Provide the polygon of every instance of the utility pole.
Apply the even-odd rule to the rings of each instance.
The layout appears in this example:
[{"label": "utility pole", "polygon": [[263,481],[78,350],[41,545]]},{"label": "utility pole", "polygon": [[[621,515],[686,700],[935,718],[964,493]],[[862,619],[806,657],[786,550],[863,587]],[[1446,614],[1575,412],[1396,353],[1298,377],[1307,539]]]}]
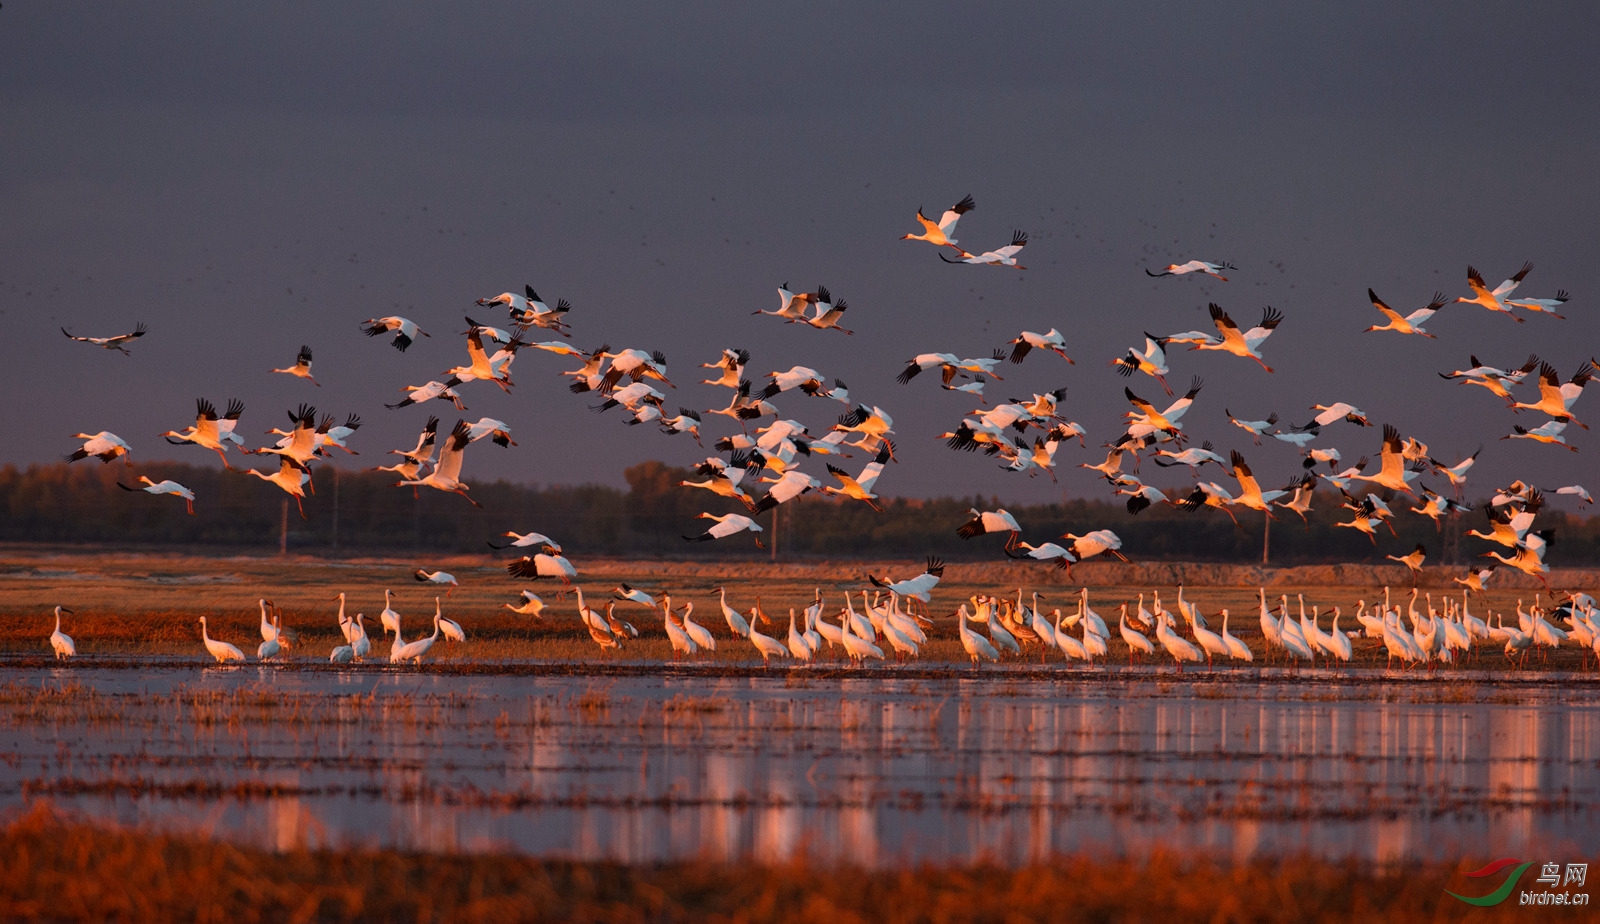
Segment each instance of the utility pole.
[{"label": "utility pole", "polygon": [[776,562],[778,551],[778,545],[779,513],[781,505],[773,507],[773,517],[771,527],[771,533],[770,556],[771,561]]},{"label": "utility pole", "polygon": [[339,497],[340,469],[336,467],[333,469],[334,481],[332,523],[332,545],[333,549],[338,549],[339,505]]},{"label": "utility pole", "polygon": [[1272,520],[1270,514],[1264,514],[1264,520],[1263,537],[1262,564],[1264,566],[1268,565],[1269,558],[1270,536],[1270,524]]},{"label": "utility pole", "polygon": [[287,537],[288,515],[287,498],[285,498],[282,503],[280,524],[279,555],[286,555],[287,547]]}]

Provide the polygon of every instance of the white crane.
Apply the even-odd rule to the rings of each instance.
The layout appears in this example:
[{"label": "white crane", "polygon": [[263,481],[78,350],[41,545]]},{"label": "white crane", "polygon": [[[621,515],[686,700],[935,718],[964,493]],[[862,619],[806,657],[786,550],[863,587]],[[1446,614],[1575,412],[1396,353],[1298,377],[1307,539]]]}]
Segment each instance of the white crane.
[{"label": "white crane", "polygon": [[202,628],[202,639],[209,654],[219,663],[224,663],[228,661],[238,661],[243,662],[245,658],[243,652],[234,645],[215,639],[210,638],[207,632],[206,616],[201,615],[198,620]]},{"label": "white crane", "polygon": [[483,506],[465,493],[470,487],[459,480],[463,460],[464,450],[470,441],[470,429],[464,420],[459,420],[441,447],[438,463],[428,475],[414,479],[402,479],[397,485],[427,486],[464,497],[475,507]]},{"label": "white crane", "polygon": [[61,616],[63,612],[71,614],[75,611],[57,605],[54,609],[55,623],[54,629],[49,639],[56,660],[68,659],[75,656],[76,652],[74,640],[61,630]]},{"label": "white crane", "polygon": [[877,511],[883,510],[877,502],[878,495],[873,493],[873,489],[890,456],[886,448],[864,467],[860,475],[853,477],[842,469],[830,464],[826,466],[829,473],[840,482],[841,487],[823,486],[822,491],[827,494],[841,496],[861,500]]},{"label": "white crane", "polygon": [[1540,400],[1532,403],[1514,402],[1512,406],[1514,410],[1528,409],[1544,413],[1563,423],[1576,423],[1585,430],[1589,428],[1570,414],[1570,409],[1596,374],[1595,363],[1591,360],[1582,364],[1568,382],[1562,383],[1555,368],[1548,363],[1542,363],[1539,370]]},{"label": "white crane", "polygon": [[907,234],[902,236],[901,240],[922,240],[934,245],[949,246],[958,250],[957,241],[953,236],[957,223],[963,214],[974,209],[975,205],[972,195],[968,195],[943,213],[937,223],[926,217],[919,206],[915,219],[925,228],[922,234]]},{"label": "white crane", "polygon": [[[63,458],[69,463],[91,456],[99,457],[103,463],[108,463],[119,456],[127,457],[131,451],[127,443],[111,431],[100,431],[93,434],[79,432],[72,437],[85,440],[83,446]],[[132,465],[131,458],[125,458],[125,464]]]},{"label": "white crane", "polygon": [[659,421],[659,428],[662,433],[669,435],[675,435],[679,433],[688,433],[693,437],[698,445],[703,445],[699,430],[702,420],[700,412],[680,406],[678,415],[673,417],[661,417]]},{"label": "white crane", "polygon": [[441,397],[449,399],[458,410],[467,410],[459,395],[449,384],[437,381],[430,381],[420,386],[403,386],[400,390],[409,393],[407,397],[394,404],[384,404],[388,409],[396,409],[429,401]]},{"label": "white crane", "polygon": [[772,657],[787,658],[790,653],[785,644],[760,632],[755,626],[755,621],[753,617],[749,624],[749,632],[746,636],[755,647],[762,658],[764,667],[770,667],[770,661]]},{"label": "white crane", "polygon": [[1279,417],[1275,412],[1266,419],[1249,421],[1236,418],[1231,414],[1231,410],[1225,409],[1225,413],[1232,424],[1245,430],[1253,436],[1255,445],[1261,445],[1261,435],[1268,429],[1278,423]]},{"label": "white crane", "polygon": [[957,535],[964,539],[969,539],[990,533],[1008,533],[1005,549],[1015,548],[1020,536],[1020,526],[1012,515],[1003,508],[981,512],[974,507],[968,511],[973,517],[957,529]]},{"label": "white crane", "polygon": [[1478,304],[1493,312],[1505,313],[1515,321],[1522,324],[1524,319],[1511,313],[1511,309],[1504,304],[1503,300],[1513,292],[1533,267],[1532,262],[1525,262],[1521,269],[1510,278],[1505,280],[1493,290],[1488,289],[1481,274],[1473,267],[1469,265],[1467,275],[1469,288],[1474,292],[1474,298],[1456,297],[1455,303]]},{"label": "white crane", "polygon": [[1132,667],[1135,653],[1153,654],[1154,647],[1150,640],[1142,633],[1128,624],[1127,617],[1127,603],[1121,605],[1119,620],[1119,633],[1129,649],[1129,663]]},{"label": "white crane", "polygon": [[1461,461],[1452,466],[1446,466],[1436,460],[1429,460],[1434,470],[1446,476],[1455,490],[1456,499],[1460,499],[1468,470],[1472,467],[1482,450],[1481,445],[1476,451]]},{"label": "white crane", "polygon": [[61,332],[70,339],[77,341],[95,344],[109,350],[116,350],[126,355],[131,355],[125,345],[146,334],[149,329],[144,323],[140,322],[132,332],[103,338],[83,337],[72,335],[63,327]]},{"label": "white crane", "polygon": [[692,655],[696,653],[699,647],[683,628],[677,624],[675,618],[676,614],[671,610],[670,606],[662,607],[662,614],[665,632],[673,650],[675,659],[682,655]]},{"label": "white crane", "polygon": [[1221,275],[1221,270],[1234,270],[1238,268],[1228,262],[1209,262],[1196,259],[1180,264],[1169,264],[1160,272],[1156,272],[1146,269],[1147,275],[1154,277],[1173,275],[1183,275],[1198,272],[1213,276],[1224,282],[1228,281],[1226,277]]},{"label": "white crane", "polygon": [[[171,430],[158,434],[174,445],[189,444],[200,446],[217,452],[226,469],[232,469],[225,454],[229,443],[239,441],[232,434],[232,426],[228,431],[228,437],[224,437],[221,427],[222,418],[208,399],[197,399],[196,423],[180,432]],[[230,420],[236,423],[243,410],[243,404],[234,398],[229,405]]]},{"label": "white crane", "polygon": [[942,383],[947,385],[958,373],[958,365],[962,360],[953,353],[920,353],[908,361],[905,368],[896,378],[902,384],[906,384],[922,372],[935,368],[942,368]]},{"label": "white crane", "polygon": [[1158,467],[1171,467],[1181,465],[1187,466],[1193,475],[1199,467],[1210,461],[1225,469],[1229,468],[1228,461],[1214,451],[1214,446],[1210,441],[1206,441],[1198,448],[1192,448],[1180,451],[1158,450],[1152,458]]},{"label": "white crane", "polygon": [[517,446],[516,440],[512,439],[510,426],[503,421],[487,417],[483,417],[475,423],[468,425],[468,434],[470,443],[489,437],[495,444],[505,447]]},{"label": "white crane", "polygon": [[1071,550],[1076,561],[1083,561],[1100,554],[1107,553],[1126,563],[1130,560],[1120,552],[1122,541],[1111,529],[1099,529],[1080,535],[1069,533],[1063,534],[1060,538],[1071,540]]},{"label": "white crane", "polygon": [[702,368],[721,369],[722,373],[719,378],[704,380],[699,384],[722,386],[737,389],[745,368],[749,361],[750,355],[749,350],[739,349],[724,349],[717,362],[700,364]]},{"label": "white crane", "polygon": [[[296,411],[287,412],[294,425],[294,430],[285,431],[275,428],[267,432],[283,437],[274,445],[254,450],[242,449],[246,454],[271,454],[290,461],[302,468],[307,468],[318,451],[322,428],[318,428],[315,407],[303,403]],[[331,416],[323,421],[331,427]]]},{"label": "white crane", "polygon": [[822,374],[811,368],[797,365],[784,372],[775,371],[767,375],[773,380],[760,393],[762,398],[772,398],[783,392],[798,389],[810,396],[816,396],[820,394],[824,386]]},{"label": "white crane", "polygon": [[839,320],[849,308],[848,304],[842,299],[835,300],[826,294],[825,290],[819,293],[816,314],[790,323],[804,323],[819,330],[834,329],[848,335],[855,333],[838,325]]},{"label": "white crane", "polygon": [[999,651],[992,642],[967,626],[969,618],[965,604],[961,604],[956,616],[961,644],[976,668],[981,660],[999,661]]},{"label": "white crane", "polygon": [[380,317],[362,322],[366,336],[375,337],[390,331],[396,332],[392,344],[398,351],[405,352],[418,336],[432,337],[422,330],[411,320],[398,316]]},{"label": "white crane", "polygon": [[395,628],[390,654],[390,663],[401,664],[410,661],[419,666],[422,658],[431,648],[441,634],[440,621],[437,615],[434,620],[434,630],[433,635],[419,638],[409,643],[404,642],[399,627]]},{"label": "white crane", "polygon": [[1230,454],[1233,476],[1239,484],[1239,492],[1231,501],[1232,505],[1263,512],[1270,518],[1275,518],[1271,511],[1271,503],[1284,496],[1288,495],[1293,486],[1289,489],[1263,491],[1241,453],[1234,449]]},{"label": "white crane", "polygon": [[724,618],[733,637],[749,637],[751,626],[738,611],[727,604],[725,587],[718,587],[719,603]]},{"label": "white crane", "polygon": [[930,602],[932,589],[940,582],[944,573],[944,562],[935,556],[928,556],[925,571],[914,577],[900,581],[889,581],[887,577],[881,579],[868,573],[869,581],[875,586],[885,589],[902,597],[916,599],[926,605]]},{"label": "white crane", "polygon": [[1517,369],[1507,370],[1485,365],[1474,355],[1470,356],[1472,368],[1437,374],[1442,378],[1482,387],[1499,397],[1510,407],[1516,402],[1508,387],[1520,384],[1542,363],[1536,354],[1530,354],[1523,366]]},{"label": "white crane", "polygon": [[621,583],[613,591],[613,598],[619,601],[633,602],[653,609],[657,607],[656,599],[651,595],[626,583]]},{"label": "white crane", "polygon": [[1576,498],[1580,507],[1584,507],[1593,503],[1593,496],[1581,485],[1573,485],[1563,486],[1548,490],[1547,493],[1553,493],[1559,495],[1571,496]]},{"label": "white crane", "polygon": [[511,530],[501,535],[511,538],[512,542],[498,545],[491,541],[487,543],[492,549],[519,548],[531,547],[536,545],[547,546],[555,553],[561,552],[561,546],[551,538],[541,533],[531,532],[524,534],[518,534]]},{"label": "white crane", "polygon": [[[1242,332],[1237,325],[1220,306],[1210,303],[1209,310],[1211,317],[1220,334],[1220,338],[1208,337],[1200,342],[1190,341],[1192,350],[1208,350],[1228,352],[1234,355],[1255,360],[1268,374],[1274,371],[1266,364],[1259,351],[1260,346],[1274,331],[1283,319],[1282,313],[1270,306],[1264,309],[1262,320],[1259,325]],[[1179,337],[1175,336],[1167,339],[1176,342]]]},{"label": "white crane", "polygon": [[598,390],[603,394],[609,394],[623,377],[627,376],[634,382],[640,382],[645,378],[653,378],[675,387],[666,376],[667,361],[664,353],[658,350],[647,353],[636,349],[625,349],[617,353],[606,353],[598,354],[611,360],[610,369],[602,376]]},{"label": "white crane", "polygon": [[436,596],[436,607],[435,622],[444,638],[450,642],[465,642],[466,636],[460,624],[453,620],[442,616],[442,606],[440,598]]},{"label": "white crane", "polygon": [[754,506],[754,511],[759,514],[791,500],[813,489],[821,487],[821,483],[815,478],[795,469],[789,469],[776,479],[761,479],[772,485],[767,492]]},{"label": "white crane", "polygon": [[536,555],[522,557],[507,564],[507,570],[510,576],[534,580],[550,577],[559,578],[562,582],[562,588],[557,597],[564,600],[566,590],[572,587],[572,579],[577,576],[577,571],[570,561],[559,554],[559,549],[546,543]]},{"label": "white crane", "polygon": [[1021,270],[1027,269],[1017,261],[1017,256],[1026,245],[1029,236],[1018,229],[1013,235],[1009,244],[980,254],[974,254],[958,247],[959,258],[951,260],[940,253],[940,259],[948,263],[960,263],[978,265],[992,265],[1009,267]]},{"label": "white crane", "polygon": [[[774,311],[756,310],[751,315],[763,314],[782,318],[792,322],[802,322],[808,320],[807,312],[810,306],[820,301],[831,301],[831,296],[826,287],[819,286],[818,291],[813,293],[796,293],[791,291],[787,282],[778,287],[780,298],[780,308]],[[739,364],[741,368],[748,361],[747,355]],[[730,384],[724,381],[720,384]]]},{"label": "white crane", "polygon": [[171,479],[157,482],[146,476],[141,475],[138,479],[147,486],[139,489],[117,482],[118,487],[131,492],[141,491],[155,495],[167,494],[182,497],[186,502],[187,511],[189,515],[194,515],[193,503],[194,497],[192,490]]},{"label": "white crane", "polygon": [[309,473],[301,466],[288,457],[282,457],[279,471],[269,476],[253,469],[244,469],[241,473],[254,476],[274,484],[294,498],[302,519],[307,519],[303,507],[303,499],[305,495],[305,487],[310,479]]},{"label": "white crane", "polygon": [[[416,480],[424,467],[432,464],[437,435],[438,418],[431,415],[419,437],[417,446],[413,451],[391,450],[390,454],[401,455],[401,461],[392,466],[378,466],[372,470],[392,472],[400,476],[402,480]],[[413,496],[417,497],[417,489],[413,485]]]},{"label": "white crane", "polygon": [[520,595],[518,605],[509,603],[502,605],[516,614],[537,617],[542,616],[545,606],[538,596],[527,590],[523,590]]},{"label": "white crane", "polygon": [[[678,616],[682,629],[699,648],[709,651],[714,651],[716,647],[715,639],[710,631],[705,627],[695,622],[690,618],[694,607],[693,602],[689,601]],[[663,608],[670,611],[670,607]]]},{"label": "white crane", "polygon": [[424,583],[431,583],[441,585],[450,585],[450,590],[446,591],[446,597],[459,586],[458,580],[451,574],[441,570],[429,571],[422,569],[416,569],[413,573],[414,580]]},{"label": "white crane", "polygon": [[[444,384],[452,387],[461,383],[475,380],[492,381],[504,391],[509,392],[510,386],[509,380],[503,369],[497,370],[492,364],[482,342],[481,329],[468,317],[469,330],[465,332],[468,361],[466,365],[457,366],[447,370],[443,374],[448,377]],[[521,343],[514,338],[513,342],[520,347]]]},{"label": "white crane", "polygon": [[1181,674],[1184,661],[1200,662],[1205,656],[1200,649],[1177,634],[1171,627],[1173,621],[1168,613],[1164,618],[1158,615],[1156,630],[1157,640],[1175,660]]},{"label": "white crane", "polygon": [[1327,426],[1342,419],[1362,427],[1372,426],[1365,413],[1359,408],[1346,402],[1336,402],[1330,405],[1315,404],[1310,408],[1319,412],[1309,424],[1292,428],[1303,432]]},{"label": "white crane", "polygon": [[1563,433],[1567,426],[1565,422],[1550,420],[1536,428],[1530,429],[1514,425],[1512,434],[1500,437],[1501,440],[1512,439],[1527,439],[1553,445],[1561,445],[1573,452],[1577,452],[1578,448],[1567,443]]},{"label": "white crane", "polygon": [[306,379],[320,388],[320,384],[312,376],[311,370],[312,364],[312,352],[308,345],[302,345],[297,355],[295,364],[285,368],[276,368],[268,371],[275,373],[283,373]]},{"label": "white crane", "polygon": [[1051,328],[1048,332],[1041,334],[1030,331],[1022,331],[1017,338],[1010,341],[1012,348],[1009,358],[1012,363],[1021,363],[1033,349],[1044,349],[1055,353],[1072,364],[1076,362],[1066,353],[1064,336],[1057,328]]},{"label": "white crane", "polygon": [[525,285],[525,294],[520,296],[508,291],[492,297],[479,299],[475,302],[482,307],[500,306],[505,307],[511,320],[526,327],[531,326],[555,330],[565,337],[565,316],[573,306],[564,299],[560,299],[554,308],[549,307],[537,294],[531,285]]},{"label": "white crane", "polygon": [[1559,307],[1569,301],[1571,297],[1569,293],[1564,290],[1558,290],[1556,297],[1547,299],[1543,298],[1503,299],[1503,303],[1508,307],[1521,308],[1534,312],[1547,313],[1558,319],[1566,319],[1563,315],[1556,313],[1554,309]]},{"label": "white crane", "polygon": [[1419,472],[1407,470],[1402,441],[1397,428],[1387,423],[1384,427],[1383,446],[1380,456],[1380,470],[1376,475],[1357,474],[1349,476],[1351,480],[1366,481],[1395,491],[1399,491],[1415,497],[1415,493],[1409,483],[1419,477]]},{"label": "white crane", "polygon": [[1169,338],[1157,337],[1145,331],[1145,348],[1142,352],[1130,347],[1126,356],[1112,360],[1110,364],[1117,367],[1118,374],[1127,377],[1136,372],[1142,372],[1155,378],[1162,386],[1168,397],[1173,393],[1165,377],[1170,370],[1167,364],[1165,346]]},{"label": "white crane", "polygon": [[[763,528],[750,517],[734,514],[717,515],[707,512],[699,514],[697,518],[714,520],[715,524],[699,535],[682,537],[690,541],[705,541],[724,538],[746,530],[753,534],[762,532]],[[765,548],[759,537],[754,536],[757,548]]]},{"label": "white crane", "polygon": [[1436,292],[1431,302],[1424,307],[1416,310],[1403,317],[1396,311],[1386,304],[1369,288],[1368,292],[1370,303],[1390,320],[1387,324],[1370,326],[1363,332],[1384,331],[1392,331],[1403,334],[1416,334],[1432,339],[1436,339],[1434,335],[1425,331],[1422,326],[1441,308],[1448,303],[1443,293]]}]

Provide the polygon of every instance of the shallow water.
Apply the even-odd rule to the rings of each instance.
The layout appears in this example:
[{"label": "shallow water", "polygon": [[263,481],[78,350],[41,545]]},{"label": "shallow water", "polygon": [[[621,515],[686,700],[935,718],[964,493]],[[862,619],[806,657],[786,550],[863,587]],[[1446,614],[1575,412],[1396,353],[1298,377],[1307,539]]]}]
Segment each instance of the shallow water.
[{"label": "shallow water", "polygon": [[[428,850],[509,850],[538,855],[641,862],[690,858],[781,860],[799,853],[875,866],[988,858],[1008,863],[1085,850],[1140,857],[1156,848],[1195,849],[1236,858],[1292,852],[1377,859],[1593,854],[1600,846],[1600,697],[1554,688],[1313,683],[1195,684],[1161,681],[744,677],[446,676],[387,670],[301,672],[264,668],[159,667],[140,670],[15,668],[0,679],[0,810],[42,797],[92,817],[207,831],[266,846],[371,844]],[[37,695],[67,683],[69,695]]]}]

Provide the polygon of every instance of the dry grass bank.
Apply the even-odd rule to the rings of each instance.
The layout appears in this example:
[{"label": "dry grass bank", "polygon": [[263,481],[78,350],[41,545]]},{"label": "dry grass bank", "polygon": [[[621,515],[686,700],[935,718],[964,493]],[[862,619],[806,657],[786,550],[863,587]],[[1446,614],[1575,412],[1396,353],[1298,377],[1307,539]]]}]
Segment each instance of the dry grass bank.
[{"label": "dry grass bank", "polygon": [[903,871],[872,871],[795,862],[772,866],[689,863],[641,867],[492,855],[426,855],[362,849],[276,853],[204,840],[97,826],[61,819],[45,803],[0,828],[0,919],[65,921],[365,922],[646,921],[986,922],[1055,921],[1249,921],[1264,922],[1488,920],[1497,909],[1473,909],[1444,895],[1446,887],[1477,893],[1457,872],[1481,862],[1414,864],[1393,868],[1295,858],[1263,859],[1237,865],[1202,855],[1159,854],[1138,862],[1100,856],[1074,856],[1030,866],[925,867]]}]

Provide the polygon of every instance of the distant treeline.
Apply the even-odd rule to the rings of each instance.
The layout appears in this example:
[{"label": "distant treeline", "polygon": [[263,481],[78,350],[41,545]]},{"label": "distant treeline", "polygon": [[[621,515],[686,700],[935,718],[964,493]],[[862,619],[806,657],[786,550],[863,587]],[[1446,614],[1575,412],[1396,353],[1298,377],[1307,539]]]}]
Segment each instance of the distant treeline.
[{"label": "distant treeline", "polygon": [[[570,555],[702,557],[764,557],[747,534],[712,542],[684,542],[711,524],[695,515],[743,510],[740,504],[677,483],[702,479],[686,470],[650,460],[626,469],[627,490],[595,485],[541,487],[500,481],[473,484],[470,493],[483,507],[475,508],[463,498],[423,488],[416,497],[390,474],[322,466],[315,468],[315,495],[305,499],[306,521],[288,504],[288,545],[293,551],[388,550],[483,551],[487,540],[509,530],[542,532],[560,540]],[[101,464],[92,461],[0,468],[0,541],[277,548],[286,494],[256,478],[215,468],[174,463]],[[997,558],[1005,540],[993,536],[964,541],[955,534],[971,508],[1007,506],[1024,528],[1024,539],[1037,544],[1073,532],[1110,528],[1120,536],[1131,559],[1259,563],[1263,546],[1262,515],[1243,511],[1241,529],[1216,510],[1187,513],[1158,504],[1136,516],[1108,499],[1013,507],[994,497],[891,500],[877,513],[859,502],[807,495],[780,508],[777,540],[780,556],[827,558],[944,556],[953,559]],[[1396,515],[1397,537],[1382,529],[1376,546],[1356,531],[1332,525],[1346,516],[1332,490],[1318,492],[1308,529],[1293,512],[1280,511],[1270,533],[1270,562],[1276,564],[1382,561],[1385,554],[1405,554],[1420,542],[1429,549],[1429,564],[1466,563],[1495,546],[1460,533],[1486,524],[1481,512],[1465,513],[1439,533],[1428,519],[1407,512]],[[1535,525],[1558,530],[1548,560],[1553,566],[1600,566],[1600,519],[1546,511]],[[188,516],[180,498],[122,491],[116,481],[136,487],[139,474],[178,481],[196,492],[195,516]],[[773,513],[759,517],[771,544]]]}]

